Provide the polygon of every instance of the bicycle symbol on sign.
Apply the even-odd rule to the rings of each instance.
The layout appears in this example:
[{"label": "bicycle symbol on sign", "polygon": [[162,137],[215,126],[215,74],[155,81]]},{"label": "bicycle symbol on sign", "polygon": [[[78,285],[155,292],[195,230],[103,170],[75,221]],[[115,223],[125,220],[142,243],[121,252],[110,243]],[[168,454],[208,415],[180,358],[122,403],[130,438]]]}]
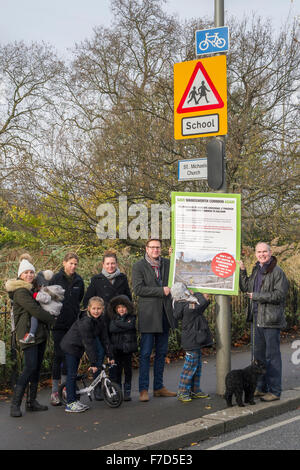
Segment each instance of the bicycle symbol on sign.
[{"label": "bicycle symbol on sign", "polygon": [[200,42],[199,47],[200,50],[204,51],[208,49],[209,45],[212,45],[213,47],[222,48],[226,45],[226,42],[224,38],[220,37],[218,32],[213,33],[215,34],[210,34],[209,32],[205,34],[205,38],[204,40]]}]

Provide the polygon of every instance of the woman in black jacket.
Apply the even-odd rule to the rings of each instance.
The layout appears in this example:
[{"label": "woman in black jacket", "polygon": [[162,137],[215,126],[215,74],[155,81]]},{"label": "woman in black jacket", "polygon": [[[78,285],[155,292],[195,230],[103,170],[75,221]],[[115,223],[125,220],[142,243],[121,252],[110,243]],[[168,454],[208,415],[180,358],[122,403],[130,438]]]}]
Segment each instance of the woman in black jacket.
[{"label": "woman in black jacket", "polygon": [[106,306],[113,297],[120,295],[126,295],[131,301],[132,299],[131,291],[128,284],[128,280],[126,275],[120,272],[117,263],[117,257],[115,253],[111,252],[104,253],[103,259],[102,272],[92,277],[88,288],[84,297],[83,304],[85,309],[90,298],[94,296],[100,296],[104,301]]},{"label": "woman in black jacket", "polygon": [[73,324],[77,319],[80,312],[80,304],[84,295],[84,283],[82,278],[75,272],[79,261],[77,254],[71,252],[65,255],[63,262],[63,266],[59,272],[51,278],[50,285],[59,285],[65,289],[63,304],[60,314],[57,319],[52,332],[54,347],[54,351],[52,375],[52,391],[50,401],[52,405],[56,406],[61,404],[58,395],[58,388],[60,379],[65,382],[67,372],[66,369],[65,356],[60,346],[61,340]]},{"label": "woman in black jacket", "polygon": [[[112,298],[121,295],[126,295],[132,301],[132,297],[128,282],[127,276],[119,270],[117,262],[117,255],[113,252],[106,252],[103,257],[102,272],[92,277],[88,288],[84,297],[83,303],[84,309],[88,305],[89,299],[94,296],[100,297],[104,300],[106,309],[109,302]],[[105,353],[103,346],[97,337],[98,359],[98,367],[101,367],[104,359]],[[95,400],[102,400],[101,392],[99,387],[97,387],[94,392]],[[105,309],[104,316],[108,326],[109,322],[106,311]]]}]

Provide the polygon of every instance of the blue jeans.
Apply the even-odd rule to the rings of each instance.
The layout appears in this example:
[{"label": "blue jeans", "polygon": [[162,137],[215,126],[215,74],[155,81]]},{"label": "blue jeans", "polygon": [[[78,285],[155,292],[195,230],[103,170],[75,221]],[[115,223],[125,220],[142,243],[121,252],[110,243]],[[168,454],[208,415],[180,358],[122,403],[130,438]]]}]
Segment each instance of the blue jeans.
[{"label": "blue jeans", "polygon": [[169,325],[164,313],[163,318],[163,333],[141,333],[140,352],[139,379],[139,391],[148,390],[149,386],[150,355],[155,344],[155,355],[153,372],[154,374],[153,390],[160,390],[163,386],[163,376],[165,359],[168,349],[168,345]]},{"label": "blue jeans", "polygon": [[258,377],[257,390],[264,392],[269,392],[279,397],[280,397],[282,388],[282,365],[280,347],[280,328],[273,328],[255,327],[254,339],[253,336],[253,325],[251,330],[252,336],[252,344],[254,344],[254,358],[263,361],[266,366],[266,375]]},{"label": "blue jeans", "polygon": [[76,378],[78,373],[78,369],[80,361],[80,359],[73,355],[66,353],[65,356],[66,357],[67,373],[66,389],[67,395],[67,404],[72,403],[78,400],[78,398],[76,395]]}]

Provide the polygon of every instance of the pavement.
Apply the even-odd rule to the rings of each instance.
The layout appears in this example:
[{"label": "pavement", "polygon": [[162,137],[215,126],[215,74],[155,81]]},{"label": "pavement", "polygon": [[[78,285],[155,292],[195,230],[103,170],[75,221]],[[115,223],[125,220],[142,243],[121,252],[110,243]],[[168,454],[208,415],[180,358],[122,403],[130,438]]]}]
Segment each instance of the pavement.
[{"label": "pavement", "polygon": [[[87,412],[75,414],[66,413],[63,407],[49,406],[48,412],[31,413],[25,411],[22,404],[23,417],[12,419],[9,415],[9,399],[0,400],[0,449],[11,450],[96,450],[112,452],[120,450],[129,451],[154,450],[179,450],[201,440],[243,427],[300,407],[300,366],[292,362],[293,349],[290,342],[281,346],[283,366],[283,392],[280,400],[268,403],[256,399],[256,404],[251,406],[227,408],[224,398],[216,394],[216,355],[203,356],[203,362],[201,384],[203,391],[209,393],[209,398],[195,400],[184,404],[173,398],[153,397],[150,390],[150,401],[145,403],[138,402],[138,370],[133,370],[132,401],[123,403],[119,408],[111,409],[103,402],[83,400],[91,407]],[[184,360],[166,364],[164,377],[167,388],[176,391]],[[246,367],[250,361],[250,349],[232,351],[231,362],[232,369]],[[45,404],[49,402],[50,388],[40,390],[39,402]]]}]

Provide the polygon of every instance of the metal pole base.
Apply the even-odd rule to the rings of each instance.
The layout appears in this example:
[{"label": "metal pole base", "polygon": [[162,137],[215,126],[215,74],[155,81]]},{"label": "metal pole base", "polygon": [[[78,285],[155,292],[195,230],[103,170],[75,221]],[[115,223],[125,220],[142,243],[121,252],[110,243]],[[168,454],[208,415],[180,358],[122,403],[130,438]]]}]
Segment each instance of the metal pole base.
[{"label": "metal pole base", "polygon": [[216,357],[217,393],[222,396],[225,392],[225,378],[227,374],[231,369],[231,318],[230,297],[225,295],[216,295]]}]

